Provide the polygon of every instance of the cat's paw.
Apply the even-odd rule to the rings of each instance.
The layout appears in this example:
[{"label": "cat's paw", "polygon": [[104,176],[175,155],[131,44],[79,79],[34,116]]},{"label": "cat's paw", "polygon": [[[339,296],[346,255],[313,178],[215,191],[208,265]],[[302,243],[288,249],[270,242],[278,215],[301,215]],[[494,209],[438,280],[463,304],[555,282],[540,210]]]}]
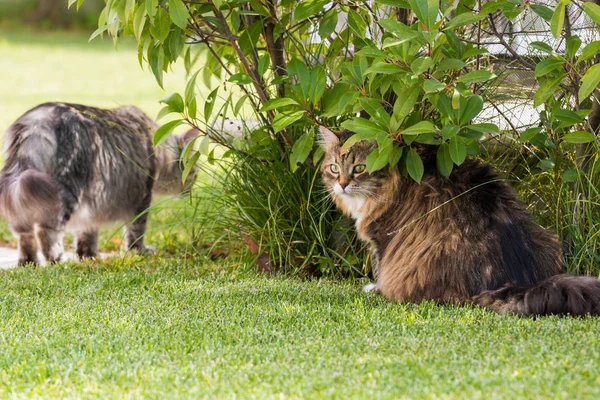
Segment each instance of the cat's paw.
[{"label": "cat's paw", "polygon": [[374,293],[379,292],[379,289],[376,283],[370,283],[368,284],[363,286],[363,288],[362,288],[365,293]]},{"label": "cat's paw", "polygon": [[139,249],[139,253],[143,255],[152,255],[156,254],[156,248],[152,246],[144,246],[143,248]]}]

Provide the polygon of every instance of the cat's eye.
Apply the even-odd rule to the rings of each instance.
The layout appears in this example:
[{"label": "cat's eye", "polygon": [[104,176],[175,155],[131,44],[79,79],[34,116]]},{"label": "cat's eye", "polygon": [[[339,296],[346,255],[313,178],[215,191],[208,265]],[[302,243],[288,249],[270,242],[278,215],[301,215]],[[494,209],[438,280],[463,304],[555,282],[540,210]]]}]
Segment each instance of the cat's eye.
[{"label": "cat's eye", "polygon": [[353,172],[357,174],[363,173],[366,169],[366,165],[362,164],[360,164],[355,166],[354,165]]},{"label": "cat's eye", "polygon": [[335,174],[339,173],[339,169],[338,165],[334,164],[331,164],[330,167],[330,171]]}]

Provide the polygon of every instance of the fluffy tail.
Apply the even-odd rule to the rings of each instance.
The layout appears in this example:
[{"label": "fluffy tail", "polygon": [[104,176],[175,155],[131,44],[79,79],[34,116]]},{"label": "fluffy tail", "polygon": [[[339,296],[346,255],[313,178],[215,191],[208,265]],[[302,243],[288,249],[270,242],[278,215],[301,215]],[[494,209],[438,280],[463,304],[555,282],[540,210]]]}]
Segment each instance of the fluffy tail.
[{"label": "fluffy tail", "polygon": [[13,226],[30,226],[35,223],[41,222],[57,216],[60,206],[60,202],[58,190],[51,177],[44,173],[32,169],[28,169],[19,173],[13,171],[0,175],[0,211],[4,216],[8,218]]},{"label": "fluffy tail", "polygon": [[557,275],[544,280],[529,288],[524,288],[513,286],[509,286],[498,290],[486,291],[473,298],[473,302],[481,306],[489,308],[501,314],[511,313],[528,316],[557,315],[583,316],[588,315],[600,315],[600,280],[593,277],[583,276]]}]

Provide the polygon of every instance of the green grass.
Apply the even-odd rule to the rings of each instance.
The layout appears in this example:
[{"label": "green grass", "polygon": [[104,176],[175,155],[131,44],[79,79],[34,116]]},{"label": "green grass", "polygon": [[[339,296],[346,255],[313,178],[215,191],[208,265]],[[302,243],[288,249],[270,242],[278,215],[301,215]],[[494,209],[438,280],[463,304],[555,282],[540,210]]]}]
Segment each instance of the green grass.
[{"label": "green grass", "polygon": [[71,264],[38,269],[28,267],[0,273],[0,397],[89,398],[375,398],[599,398],[600,343],[598,335],[600,319],[542,318],[537,320],[496,315],[480,309],[390,303],[376,295],[362,293],[359,282],[306,281],[259,276],[238,265],[209,263],[203,260],[129,258],[84,265]]}]

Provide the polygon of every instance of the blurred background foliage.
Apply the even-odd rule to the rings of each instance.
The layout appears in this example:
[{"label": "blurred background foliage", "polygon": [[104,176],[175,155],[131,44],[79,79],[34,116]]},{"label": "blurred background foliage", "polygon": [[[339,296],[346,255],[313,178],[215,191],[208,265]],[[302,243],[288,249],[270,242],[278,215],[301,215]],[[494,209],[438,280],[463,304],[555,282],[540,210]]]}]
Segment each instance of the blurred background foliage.
[{"label": "blurred background foliage", "polygon": [[84,3],[77,13],[75,8],[67,9],[67,0],[0,0],[0,26],[6,27],[28,25],[35,28],[52,29],[87,29],[97,27],[98,15],[104,6],[103,0],[91,0]]}]

